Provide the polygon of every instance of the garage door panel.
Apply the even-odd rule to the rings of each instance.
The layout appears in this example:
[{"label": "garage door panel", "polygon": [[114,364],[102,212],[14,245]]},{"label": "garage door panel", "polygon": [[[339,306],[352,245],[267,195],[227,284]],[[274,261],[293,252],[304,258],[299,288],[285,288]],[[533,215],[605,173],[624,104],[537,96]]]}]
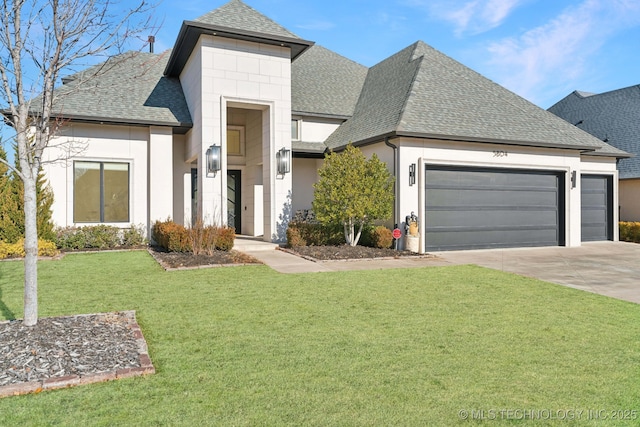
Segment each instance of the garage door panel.
[{"label": "garage door panel", "polygon": [[582,241],[597,241],[612,240],[613,234],[613,201],[612,197],[613,187],[613,177],[609,175],[591,175],[583,174],[581,177],[581,227]]},{"label": "garage door panel", "polygon": [[503,206],[507,208],[516,208],[526,206],[536,207],[541,205],[552,206],[557,206],[557,193],[555,190],[551,191],[531,191],[524,193],[522,189],[514,190],[496,190],[475,188],[473,189],[457,190],[453,189],[433,189],[428,193],[431,199],[430,204],[441,206],[444,205],[454,206],[457,208],[467,207],[472,208],[475,206],[480,205],[486,200],[491,200],[493,205]]},{"label": "garage door panel", "polygon": [[444,232],[430,232],[427,236],[427,245],[430,247],[437,247],[449,250],[519,247],[550,246],[557,245],[557,234],[555,229],[551,230],[497,230],[467,231],[458,233]]},{"label": "garage door panel", "polygon": [[[471,227],[479,228],[496,227],[517,227],[524,229],[532,227],[539,228],[551,228],[555,229],[557,226],[557,211],[553,210],[501,210],[493,208],[488,208],[484,210],[479,209],[462,211],[458,209],[454,210],[431,210],[429,213],[430,230],[437,230],[442,231],[442,228],[457,227],[462,227],[466,228]],[[475,215],[470,215],[471,212],[475,212]]]},{"label": "garage door panel", "polygon": [[542,246],[563,244],[564,213],[562,208],[564,201],[562,191],[563,174],[553,172],[499,169],[426,166],[426,244],[428,250],[447,250],[481,248]]}]

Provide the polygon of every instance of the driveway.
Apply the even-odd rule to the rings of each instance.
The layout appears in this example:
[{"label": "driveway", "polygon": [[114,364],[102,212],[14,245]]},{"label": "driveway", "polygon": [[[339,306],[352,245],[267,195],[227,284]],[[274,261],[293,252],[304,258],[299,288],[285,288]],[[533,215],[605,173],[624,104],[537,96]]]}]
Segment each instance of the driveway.
[{"label": "driveway", "polygon": [[467,264],[474,264],[503,271],[510,272],[551,282],[640,304],[640,244],[621,242],[589,242],[577,248],[553,247],[441,252],[433,253],[444,261],[444,265]]}]

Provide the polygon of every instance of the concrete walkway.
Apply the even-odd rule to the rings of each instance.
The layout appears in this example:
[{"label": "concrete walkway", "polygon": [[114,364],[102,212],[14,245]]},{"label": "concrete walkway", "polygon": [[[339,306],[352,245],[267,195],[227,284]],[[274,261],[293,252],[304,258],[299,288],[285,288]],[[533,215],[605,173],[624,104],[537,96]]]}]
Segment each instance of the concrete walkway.
[{"label": "concrete walkway", "polygon": [[378,260],[358,260],[313,262],[277,249],[277,245],[238,235],[234,248],[258,259],[280,273],[306,273],[401,268],[416,268],[421,267],[472,264],[531,277],[640,304],[640,245],[621,242],[602,242],[586,243],[577,248],[553,247],[441,252],[431,253],[436,257],[426,258],[405,258]]}]

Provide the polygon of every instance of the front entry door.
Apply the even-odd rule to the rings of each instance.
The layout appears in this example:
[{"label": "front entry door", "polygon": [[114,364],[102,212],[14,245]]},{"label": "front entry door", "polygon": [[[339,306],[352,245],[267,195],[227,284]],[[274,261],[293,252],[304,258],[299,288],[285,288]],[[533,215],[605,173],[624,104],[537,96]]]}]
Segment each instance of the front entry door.
[{"label": "front entry door", "polygon": [[227,199],[228,221],[228,226],[235,228],[237,234],[241,234],[241,215],[242,211],[241,200],[241,170],[227,170]]}]

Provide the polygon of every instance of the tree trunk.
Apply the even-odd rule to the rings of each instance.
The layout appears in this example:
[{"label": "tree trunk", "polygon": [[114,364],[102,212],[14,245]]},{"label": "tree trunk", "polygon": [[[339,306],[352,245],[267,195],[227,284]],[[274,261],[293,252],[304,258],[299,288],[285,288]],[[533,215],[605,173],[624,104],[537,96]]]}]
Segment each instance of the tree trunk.
[{"label": "tree trunk", "polygon": [[28,170],[23,169],[25,177],[24,186],[25,237],[24,245],[25,253],[24,269],[25,277],[24,300],[24,326],[36,326],[38,318],[37,266],[38,248],[37,225],[36,174],[35,175]]}]

